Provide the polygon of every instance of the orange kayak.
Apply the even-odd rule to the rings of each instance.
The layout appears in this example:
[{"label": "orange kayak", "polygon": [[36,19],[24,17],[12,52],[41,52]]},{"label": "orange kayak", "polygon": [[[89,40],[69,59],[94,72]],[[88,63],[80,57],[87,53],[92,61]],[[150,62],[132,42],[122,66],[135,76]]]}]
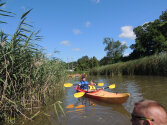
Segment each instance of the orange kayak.
[{"label": "orange kayak", "polygon": [[129,97],[131,95],[128,93],[116,93],[108,92],[103,90],[99,90],[92,92],[88,92],[79,88],[78,86],[76,89],[78,92],[85,92],[85,95],[83,96],[95,99],[101,101],[109,103],[120,104],[124,103]]}]

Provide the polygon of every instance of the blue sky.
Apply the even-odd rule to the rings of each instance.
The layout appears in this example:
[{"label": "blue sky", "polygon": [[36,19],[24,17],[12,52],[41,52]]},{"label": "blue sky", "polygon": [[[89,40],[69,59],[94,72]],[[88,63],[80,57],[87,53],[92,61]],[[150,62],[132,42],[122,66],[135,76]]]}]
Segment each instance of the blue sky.
[{"label": "blue sky", "polygon": [[[75,61],[79,58],[86,55],[90,57],[96,56],[98,60],[102,58],[107,54],[104,50],[103,39],[106,37],[110,37],[115,39],[113,40],[120,40],[123,44],[127,44],[128,47],[135,42],[135,35],[133,32],[133,28],[135,27],[154,20],[158,18],[161,13],[167,9],[167,0],[48,0],[50,1],[42,0],[9,0],[7,4],[2,8],[13,12],[17,15],[13,18],[3,18],[3,20],[7,20],[8,24],[6,25],[1,25],[1,29],[8,33],[14,32],[19,22],[18,20],[22,13],[29,9],[33,8],[32,12],[29,14],[28,19],[35,27],[35,29],[41,30],[40,36],[41,35],[43,36],[43,40],[39,43],[42,47],[46,49],[45,52],[48,56],[57,57],[67,62],[71,61]],[[132,50],[128,48],[124,53],[124,55],[128,55]],[[55,49],[61,53],[54,54]]]}]

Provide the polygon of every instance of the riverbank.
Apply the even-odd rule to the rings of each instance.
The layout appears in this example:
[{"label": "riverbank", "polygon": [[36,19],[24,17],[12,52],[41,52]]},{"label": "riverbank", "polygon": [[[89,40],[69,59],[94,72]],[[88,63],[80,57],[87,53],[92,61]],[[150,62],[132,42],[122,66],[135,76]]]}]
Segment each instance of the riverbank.
[{"label": "riverbank", "polygon": [[167,76],[167,53],[163,53],[159,54],[142,58],[130,61],[118,63],[94,68],[89,71],[90,75],[113,75],[111,76],[118,75],[160,75]]},{"label": "riverbank", "polygon": [[[0,122],[6,122],[14,124],[17,118],[21,116],[26,119],[31,120],[40,113],[40,107],[47,104],[49,95],[55,97],[54,102],[58,101],[56,97],[59,97],[63,92],[63,84],[66,78],[66,72],[64,64],[60,60],[53,58],[47,58],[42,49],[35,43],[41,40],[41,37],[38,35],[39,31],[35,32],[30,24],[27,24],[26,15],[32,10],[30,10],[21,15],[20,22],[17,29],[14,34],[8,34],[1,31],[0,34],[1,38],[0,39],[0,113]],[[34,108],[36,110],[34,113]]]}]

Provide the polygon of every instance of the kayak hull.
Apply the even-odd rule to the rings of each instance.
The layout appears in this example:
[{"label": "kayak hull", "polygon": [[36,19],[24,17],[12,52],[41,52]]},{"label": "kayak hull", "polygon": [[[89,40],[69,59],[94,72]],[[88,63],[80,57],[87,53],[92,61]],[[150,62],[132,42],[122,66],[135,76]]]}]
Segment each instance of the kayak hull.
[{"label": "kayak hull", "polygon": [[127,98],[128,99],[130,95],[129,93],[115,93],[109,92],[102,90],[98,90],[94,92],[88,92],[79,88],[76,88],[78,92],[83,92],[86,94],[83,96],[95,99],[101,101],[109,103],[117,104],[121,104],[125,102],[126,102]]}]

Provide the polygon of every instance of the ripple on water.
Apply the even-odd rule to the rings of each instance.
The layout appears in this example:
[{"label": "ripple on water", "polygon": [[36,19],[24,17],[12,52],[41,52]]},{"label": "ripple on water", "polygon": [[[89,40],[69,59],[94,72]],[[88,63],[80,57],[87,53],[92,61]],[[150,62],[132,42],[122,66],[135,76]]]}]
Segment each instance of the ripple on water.
[{"label": "ripple on water", "polygon": [[91,124],[102,125],[130,125],[130,121],[128,117],[121,114],[121,113],[107,109],[106,110],[102,109],[98,108],[100,109],[93,110],[95,111],[86,110],[82,111],[82,113],[75,112],[75,113],[70,114],[66,120],[66,121],[68,124],[69,125],[78,125],[76,124],[83,125],[93,125]]}]

